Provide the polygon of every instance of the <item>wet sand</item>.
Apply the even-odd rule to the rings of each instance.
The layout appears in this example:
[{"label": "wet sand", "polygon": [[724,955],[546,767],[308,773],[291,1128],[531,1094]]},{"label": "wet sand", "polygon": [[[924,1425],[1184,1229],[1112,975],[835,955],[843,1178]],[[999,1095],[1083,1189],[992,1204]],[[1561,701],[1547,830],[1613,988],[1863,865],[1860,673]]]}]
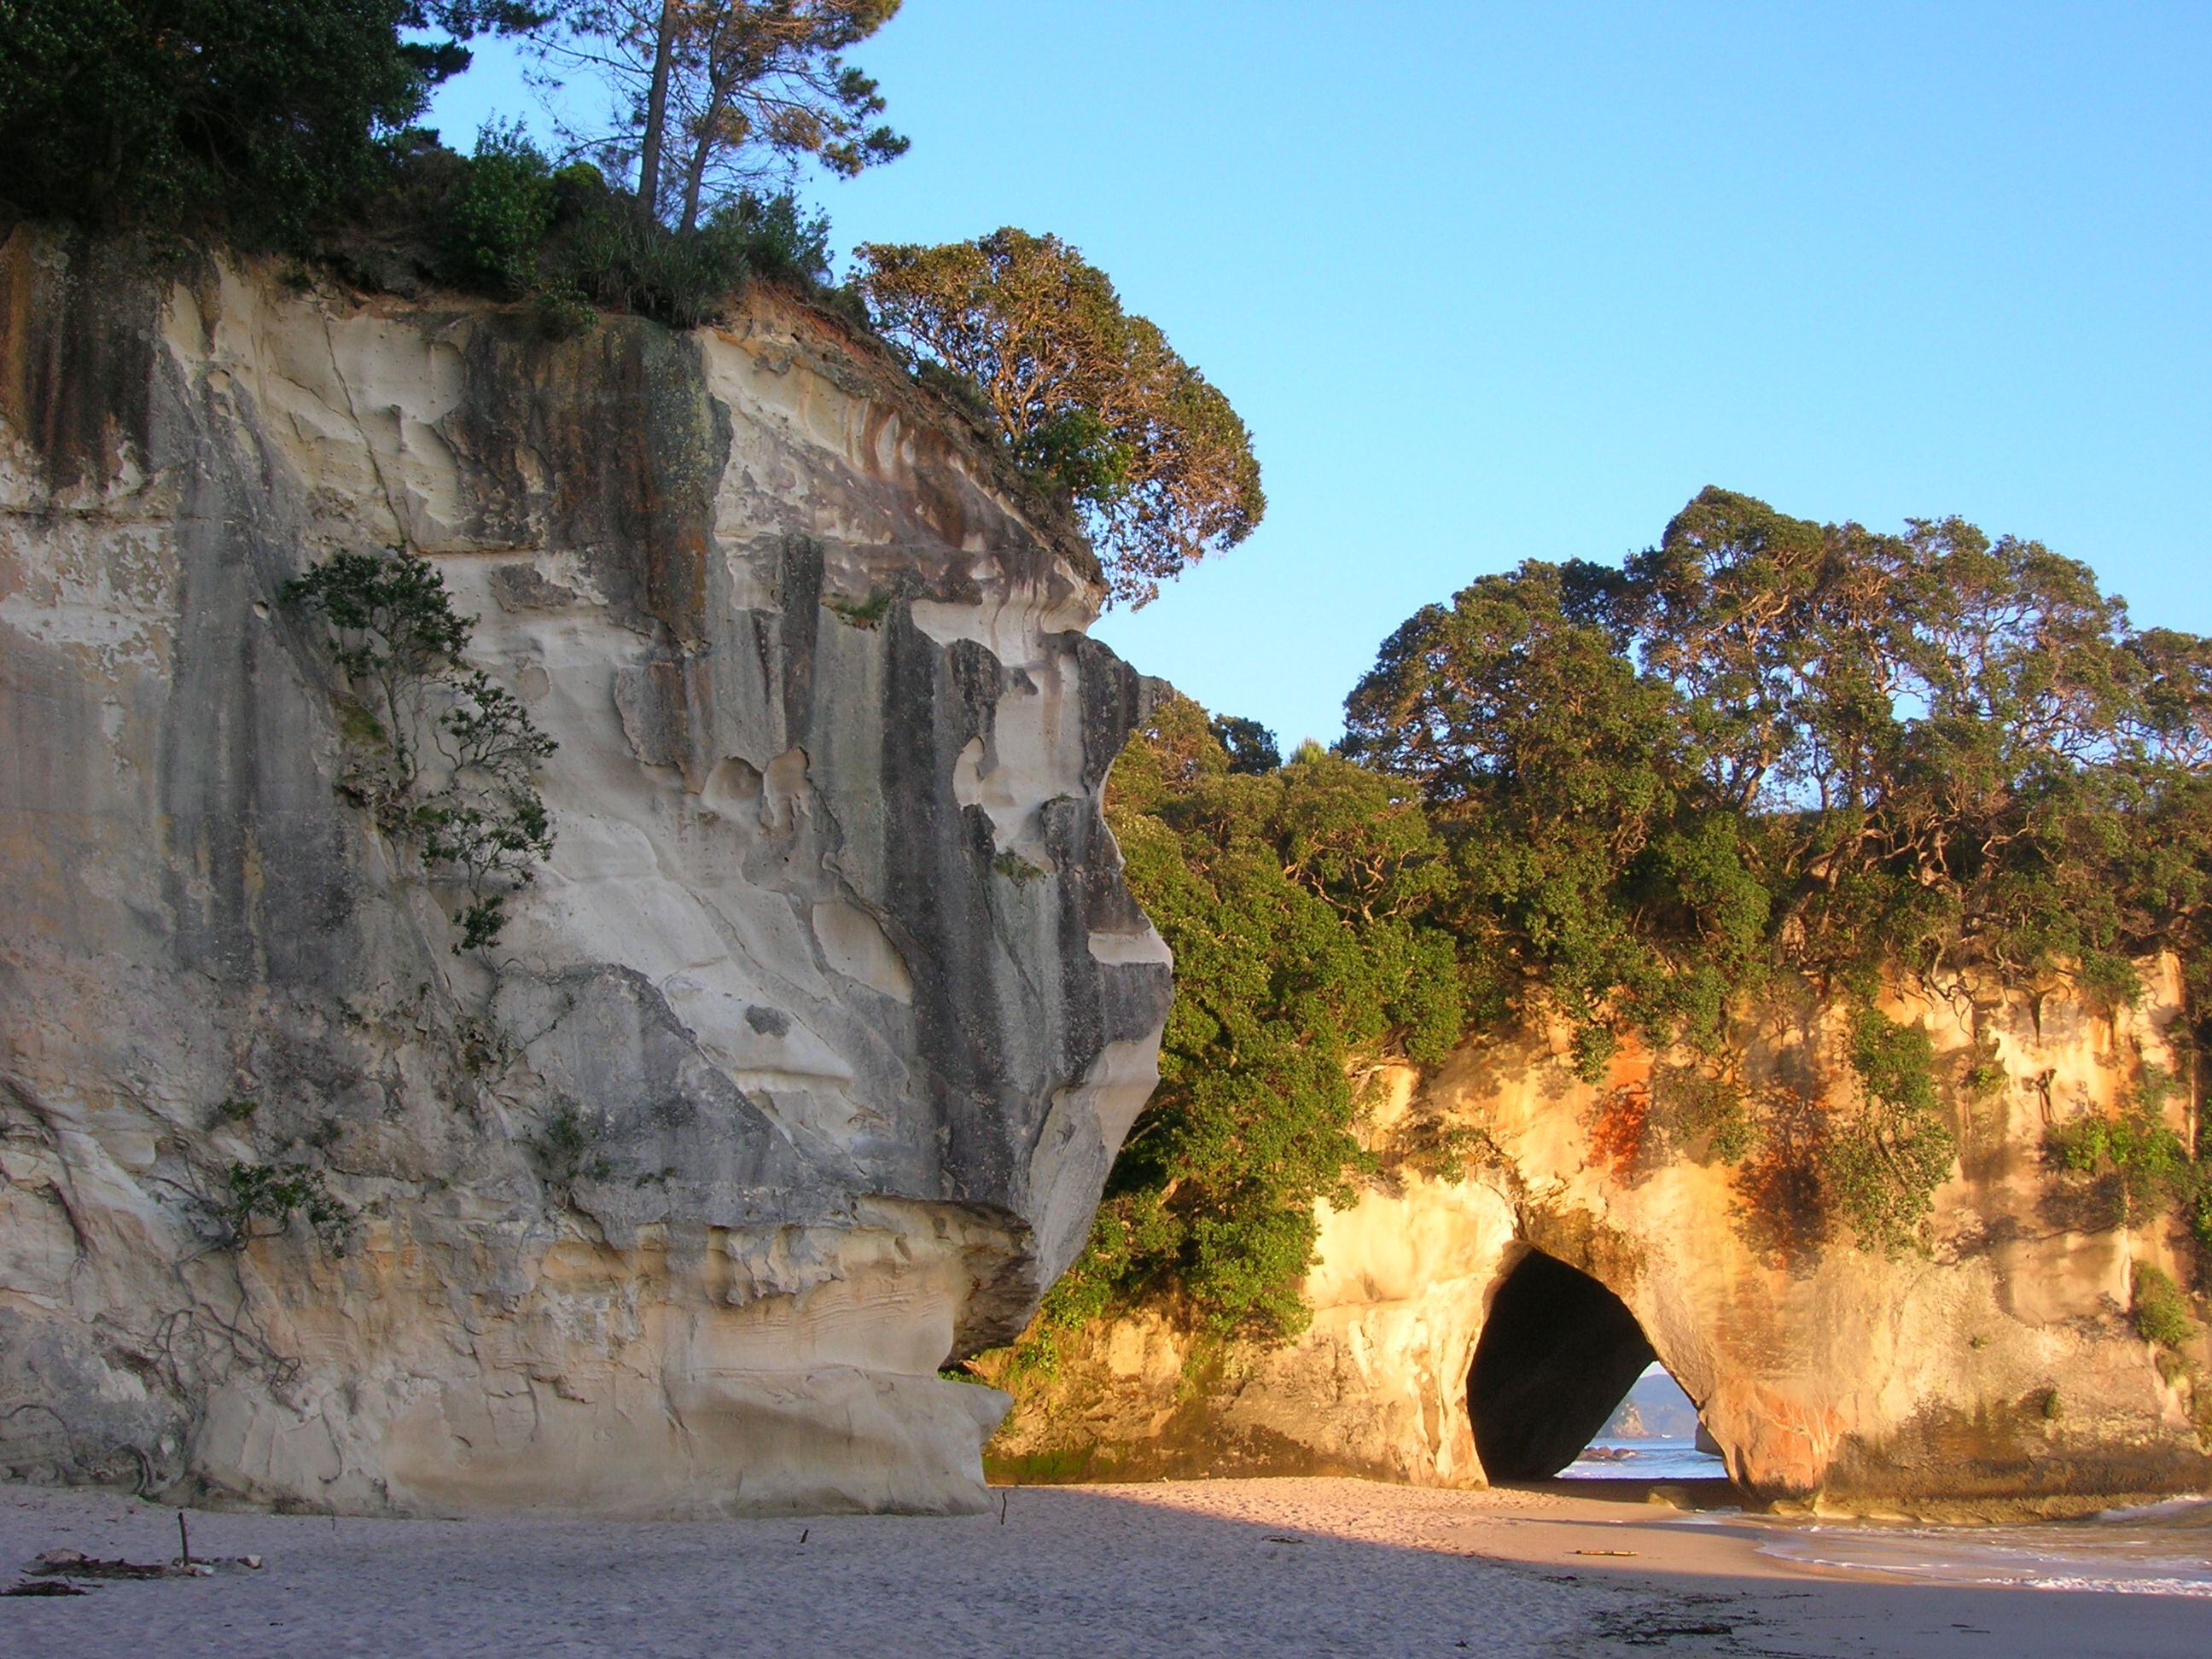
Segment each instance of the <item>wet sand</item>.
[{"label": "wet sand", "polygon": [[[1009,1490],[1001,1518],[849,1517],[688,1523],[625,1523],[547,1519],[393,1522],[194,1511],[190,1521],[196,1556],[261,1554],[265,1566],[201,1579],[107,1583],[77,1599],[0,1599],[0,1652],[21,1655],[380,1653],[875,1655],[1492,1654],[2200,1655],[2212,1650],[2212,1603],[2174,1598],[1944,1587],[1797,1565],[1759,1553],[1756,1523],[1684,1514],[1620,1495],[1545,1489],[1443,1493],[1337,1479]],[[0,1485],[0,1588],[34,1554],[58,1547],[149,1561],[175,1555],[176,1514],[117,1494]]]}]

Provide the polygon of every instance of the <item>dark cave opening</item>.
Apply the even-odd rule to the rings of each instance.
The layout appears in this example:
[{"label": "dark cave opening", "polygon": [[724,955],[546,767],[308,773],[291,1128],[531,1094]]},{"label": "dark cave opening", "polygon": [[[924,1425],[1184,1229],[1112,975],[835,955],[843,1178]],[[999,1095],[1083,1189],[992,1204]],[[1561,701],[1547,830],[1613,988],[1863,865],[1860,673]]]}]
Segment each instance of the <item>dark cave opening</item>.
[{"label": "dark cave opening", "polygon": [[1547,1479],[1571,1464],[1605,1424],[1656,1354],[1632,1312],[1600,1280],[1533,1249],[1499,1285],[1480,1336],[1468,1378],[1468,1401],[1478,1455],[1492,1481]]}]

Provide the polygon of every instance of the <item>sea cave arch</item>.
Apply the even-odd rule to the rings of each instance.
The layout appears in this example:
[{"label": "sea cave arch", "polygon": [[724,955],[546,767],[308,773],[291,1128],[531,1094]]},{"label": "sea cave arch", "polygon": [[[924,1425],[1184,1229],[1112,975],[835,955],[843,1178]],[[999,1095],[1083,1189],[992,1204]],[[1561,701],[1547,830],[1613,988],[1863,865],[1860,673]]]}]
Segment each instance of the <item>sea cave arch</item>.
[{"label": "sea cave arch", "polygon": [[1475,1349],[1468,1379],[1468,1403],[1477,1455],[1489,1480],[1546,1480],[1570,1464],[1601,1429],[1648,1365],[1659,1356],[1634,1315],[1615,1293],[1596,1278],[1531,1246],[1499,1283]]}]

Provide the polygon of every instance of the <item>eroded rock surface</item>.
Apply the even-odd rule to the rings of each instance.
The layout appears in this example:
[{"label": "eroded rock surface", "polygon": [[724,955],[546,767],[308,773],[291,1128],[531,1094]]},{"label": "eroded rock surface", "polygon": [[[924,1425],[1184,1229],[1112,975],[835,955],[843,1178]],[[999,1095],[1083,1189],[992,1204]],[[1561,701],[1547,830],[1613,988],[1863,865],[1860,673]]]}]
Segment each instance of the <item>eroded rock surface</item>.
[{"label": "eroded rock surface", "polygon": [[[947,1510],[981,1502],[977,1450],[1005,1397],[937,1375],[947,1360],[1012,1336],[1081,1243],[1108,1163],[1151,1087],[1170,989],[1167,953],[1127,894],[1097,800],[1141,694],[1132,672],[1084,635],[1103,592],[1079,538],[884,356],[792,302],[756,295],[727,328],[683,335],[623,318],[557,343],[486,307],[364,301],[233,264],[158,280],[106,252],[16,231],[0,258],[0,1466],[38,1477],[111,1477],[332,1510],[449,1511],[537,1505],[655,1516],[830,1508]],[[478,625],[471,653],[561,744],[542,775],[556,848],[487,958],[456,956],[445,895],[335,792],[347,744],[325,650],[279,590],[325,554],[389,545],[428,556]],[[340,1256],[294,1216],[229,1249],[216,1220],[234,1166],[304,1165],[353,1216]]]},{"label": "eroded rock surface", "polygon": [[[2186,1367],[2143,1340],[2130,1321],[2133,1265],[2151,1263],[2188,1282],[2191,1249],[2172,1214],[2124,1214],[2113,1183],[2054,1170],[2045,1146],[2051,1126],[2136,1098],[2148,1067],[2180,1073],[2179,969],[2171,960],[2145,964],[2150,993],[2139,1006],[2104,1017],[2062,997],[1897,997],[1888,1012],[1931,1031],[1959,1143],[1960,1164],[1936,1198],[1928,1250],[1864,1251],[1818,1204],[1802,1158],[1821,1116],[1850,1108],[1839,1019],[1814,1006],[1778,1012],[1744,1056],[1747,1076],[1800,1102],[1800,1121],[1771,1124],[1765,1149],[1731,1163],[1669,1138],[1651,1108],[1650,1056],[1627,1056],[1601,1088],[1575,1079],[1562,1036],[1468,1048],[1426,1082],[1398,1072],[1371,1127],[1387,1170],[1346,1212],[1322,1208],[1319,1258],[1305,1285],[1314,1323],[1295,1344],[1208,1365],[1188,1336],[1153,1318],[1097,1333],[994,1444],[1011,1471],[1139,1475],[1237,1470],[1352,1472],[1436,1486],[1545,1474],[1572,1455],[1654,1352],[1699,1406],[1703,1425],[1740,1480],[1762,1496],[1888,1507],[2053,1506],[2120,1494],[2203,1490],[2212,1476],[2199,1426],[2210,1420]],[[1455,1131],[1478,1151],[1463,1169],[1388,1168],[1387,1151],[1415,1121],[1431,1146]],[[1559,1295],[1510,1307],[1530,1267],[1595,1279],[1630,1322]],[[1986,1092],[1956,1085],[1986,1042],[2004,1075]],[[2165,1103],[2169,1126],[2191,1136],[2195,1110],[2183,1091]],[[2212,1347],[2199,1330],[2191,1359],[2199,1378],[2212,1376]]]}]

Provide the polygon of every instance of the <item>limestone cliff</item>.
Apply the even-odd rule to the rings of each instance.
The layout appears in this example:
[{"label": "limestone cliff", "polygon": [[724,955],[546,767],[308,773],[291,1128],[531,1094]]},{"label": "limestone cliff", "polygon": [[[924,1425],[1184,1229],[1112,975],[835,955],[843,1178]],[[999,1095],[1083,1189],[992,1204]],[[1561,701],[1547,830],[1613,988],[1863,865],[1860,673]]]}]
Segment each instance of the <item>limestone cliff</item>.
[{"label": "limestone cliff", "polygon": [[[1170,990],[1166,951],[1124,889],[1098,794],[1138,708],[1136,677],[1085,635],[1103,592],[1080,538],[883,354],[794,301],[756,293],[724,328],[682,334],[617,317],[558,343],[495,307],[366,300],[237,261],[156,276],[104,250],[16,230],[0,253],[0,1468],[354,1512],[529,1507],[659,1516],[824,1508],[951,1510],[981,1501],[977,1451],[1005,1397],[938,1376],[946,1361],[1011,1336],[1080,1244],[1107,1165],[1150,1086]],[[395,546],[428,556],[477,625],[471,656],[561,744],[541,774],[556,848],[488,957],[456,955],[449,902],[336,790],[346,740],[328,655],[279,590],[326,553]],[[234,1171],[299,1168],[349,1217],[339,1255],[295,1214],[232,1246],[217,1215]]]},{"label": "limestone cliff", "polygon": [[[1430,1079],[1395,1071],[1370,1131],[1379,1150],[1416,1138],[1474,1150],[1463,1168],[1403,1164],[1369,1185],[1349,1210],[1322,1209],[1319,1258],[1305,1285],[1313,1327],[1286,1349],[1212,1359],[1163,1319],[1131,1320],[1080,1342],[994,1445],[1011,1472],[1141,1475],[1218,1470],[1334,1470],[1441,1486],[1550,1474],[1586,1442],[1655,1354],[1688,1391],[1736,1478],[1761,1496],[1888,1508],[2073,1507],[2106,1495],[2203,1489],[2212,1477],[2200,1380],[2143,1341],[2129,1322],[2132,1263],[2150,1262],[2187,1281],[2187,1243],[2170,1215],[2126,1221],[2107,1187],[2051,1170],[2045,1149],[2049,1127],[2128,1098],[2148,1065],[2174,1072],[2181,987],[2172,961],[2150,963],[2146,1000],[2107,1018],[2063,998],[1894,998],[1891,1013],[1929,1028],[1947,1079],[1992,1046],[2004,1075],[1994,1089],[1950,1091],[1961,1160],[1937,1199],[1928,1252],[1866,1252],[1821,1224],[1781,1122],[1763,1152],[1733,1164],[1672,1145],[1649,1118],[1650,1060],[1626,1059],[1601,1088],[1577,1081],[1560,1042],[1534,1037],[1468,1048]],[[1802,1103],[1801,1136],[1848,1093],[1835,1018],[1810,1006],[1776,1012],[1745,1058],[1749,1073]],[[2192,1109],[2175,1097],[2167,1121],[2187,1135]],[[2192,1362],[2201,1379],[2212,1358],[2200,1330]]]}]

